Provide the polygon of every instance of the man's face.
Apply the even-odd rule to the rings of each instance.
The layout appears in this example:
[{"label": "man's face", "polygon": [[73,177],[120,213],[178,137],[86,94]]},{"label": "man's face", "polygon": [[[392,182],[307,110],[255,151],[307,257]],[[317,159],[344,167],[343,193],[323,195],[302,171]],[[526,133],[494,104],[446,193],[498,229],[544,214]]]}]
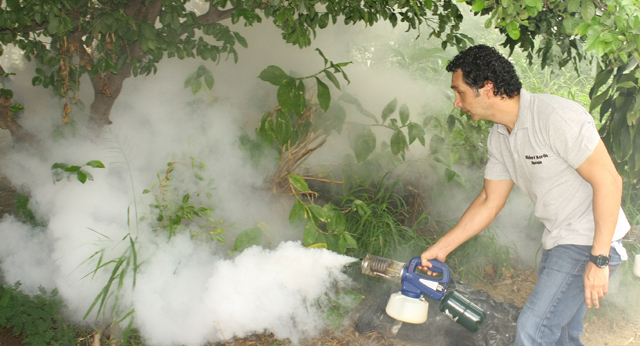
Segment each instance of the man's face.
[{"label": "man's face", "polygon": [[463,80],[462,70],[456,70],[452,75],[452,80],[451,87],[455,94],[454,107],[460,107],[465,112],[469,114],[474,121],[482,120],[486,120],[487,112],[489,107],[485,93],[487,86],[480,89],[476,92],[467,84]]}]

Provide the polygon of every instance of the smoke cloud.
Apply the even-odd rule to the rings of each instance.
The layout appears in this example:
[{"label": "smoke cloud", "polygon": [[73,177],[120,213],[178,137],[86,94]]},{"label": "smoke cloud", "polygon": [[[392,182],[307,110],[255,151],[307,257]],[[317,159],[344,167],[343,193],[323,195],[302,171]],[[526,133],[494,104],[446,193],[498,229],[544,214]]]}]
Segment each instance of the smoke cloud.
[{"label": "smoke cloud", "polygon": [[[159,65],[159,74],[128,79],[111,113],[112,123],[100,139],[88,138],[87,131],[62,130],[63,136],[50,130],[60,123],[62,104],[47,90],[30,86],[32,66],[22,61],[1,64],[9,71],[18,73],[7,86],[26,108],[20,122],[46,142],[48,152],[40,157],[14,151],[3,156],[0,170],[20,192],[30,194],[30,208],[43,219],[44,227],[35,229],[6,215],[0,223],[0,266],[5,283],[22,282],[23,291],[34,294],[39,286],[58,289],[72,319],[80,321],[109,278],[110,269],[94,271],[101,255],[103,264],[131,251],[129,236],[136,241],[137,268],[134,285],[132,273],[125,277],[115,312],[108,305],[97,320],[106,323],[134,309],[135,325],[145,340],[155,345],[197,345],[267,331],[296,342],[316,334],[324,327],[322,298],[330,296],[338,289],[353,285],[340,269],[354,259],[321,249],[305,249],[300,243],[301,234],[291,229],[287,221],[293,198],[272,195],[268,180],[273,164],[254,167],[240,145],[238,138],[244,131],[252,135],[262,113],[276,107],[276,88],[256,77],[270,64],[305,76],[323,69],[323,60],[312,48],[319,47],[333,62],[352,61],[352,44],[369,40],[387,40],[404,31],[404,27],[391,30],[384,24],[370,28],[337,26],[319,31],[312,47],[302,50],[284,44],[277,29],[267,21],[252,28],[234,28],[248,39],[249,50],[239,49],[240,63],[166,60]],[[417,110],[441,108],[450,101],[441,89],[416,80],[409,72],[373,64],[362,59],[346,68],[352,84],[343,86],[375,114],[394,98],[410,107],[412,119],[421,122]],[[195,224],[171,236],[150,226],[159,213],[153,208],[171,163],[174,169],[166,187],[177,204],[187,192],[193,202],[212,206],[211,217],[224,226],[226,242],[191,240],[192,236],[203,238]],[[79,165],[98,159],[107,166],[103,169],[85,168],[94,178],[83,185],[74,178],[53,182],[50,166],[57,162]],[[230,253],[238,232],[259,225],[274,248],[251,247],[240,253]],[[214,72],[215,89],[194,95],[183,87],[185,78],[202,63]],[[337,138],[314,153],[315,162],[338,163],[349,149],[344,138]],[[87,79],[78,104],[71,115],[82,128],[92,97]],[[420,161],[427,151],[416,143],[412,145],[409,160]],[[193,179],[195,167],[201,167],[202,180]],[[86,323],[94,322],[97,306]],[[467,205],[460,205],[457,217]]]}]

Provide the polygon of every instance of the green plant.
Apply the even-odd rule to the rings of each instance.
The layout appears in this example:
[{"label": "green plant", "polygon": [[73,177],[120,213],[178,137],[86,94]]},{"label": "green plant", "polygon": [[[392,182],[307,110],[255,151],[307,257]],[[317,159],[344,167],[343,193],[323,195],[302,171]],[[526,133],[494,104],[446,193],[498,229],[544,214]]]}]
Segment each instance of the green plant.
[{"label": "green plant", "polygon": [[407,218],[406,205],[401,195],[393,191],[400,186],[398,179],[392,184],[386,181],[386,174],[376,186],[361,185],[348,192],[341,200],[339,204],[345,215],[346,225],[356,240],[358,247],[348,254],[362,259],[366,253],[384,257],[391,257],[400,253],[408,259],[419,254],[431,244],[434,240],[417,234],[417,227],[424,220],[428,220],[428,216],[422,215],[411,228],[401,224],[401,220]]},{"label": "green plant", "polygon": [[289,178],[290,183],[289,187],[296,198],[294,205],[291,210],[289,216],[289,222],[294,229],[299,229],[304,227],[303,236],[303,245],[310,247],[323,247],[336,252],[343,254],[350,248],[357,248],[358,244],[347,230],[344,216],[340,209],[329,203],[325,204],[323,207],[310,203],[303,202],[299,195],[305,194],[307,196],[315,194],[309,188],[306,182],[301,176],[295,175],[290,175]]},{"label": "green plant", "polygon": [[34,227],[44,227],[45,225],[43,221],[39,220],[33,212],[28,205],[30,199],[28,195],[22,194],[18,194],[13,197],[16,202],[16,207],[17,217],[21,219],[24,222]]},{"label": "green plant", "polygon": [[68,181],[72,176],[76,176],[77,180],[84,184],[88,180],[86,179],[93,181],[93,176],[87,171],[81,168],[86,167],[84,166],[95,168],[105,168],[104,164],[100,161],[96,160],[92,160],[81,166],[74,165],[70,165],[65,163],[54,163],[51,168],[54,182],[58,182],[66,178]]},{"label": "green plant", "polygon": [[512,256],[518,256],[514,244],[504,245],[497,239],[496,230],[490,227],[481,233],[464,243],[455,250],[447,257],[447,261],[451,267],[456,276],[462,280],[470,282],[477,280],[486,281],[486,279],[496,282],[502,280],[505,276],[509,276],[513,274]]},{"label": "green plant", "polygon": [[76,344],[78,331],[62,317],[61,312],[65,307],[56,289],[48,293],[44,288],[40,287],[38,294],[31,296],[20,291],[20,282],[10,286],[0,286],[0,327],[11,327],[15,336],[21,335],[25,344],[31,346],[43,346],[52,345],[67,346]]},{"label": "green plant", "polygon": [[455,110],[447,115],[430,115],[425,118],[424,123],[425,128],[430,126],[434,132],[429,144],[429,149],[434,161],[445,167],[444,174],[446,184],[458,178],[463,185],[466,184],[464,177],[455,171],[454,165],[461,165],[467,167],[479,167],[485,165],[487,158],[487,140],[490,129],[493,124],[485,121],[475,122],[466,114],[459,110]]},{"label": "green plant", "polygon": [[364,296],[357,292],[348,290],[339,293],[333,298],[328,299],[329,306],[324,315],[324,319],[328,326],[333,329],[338,329],[343,326],[345,319],[353,309],[355,307],[360,303]]},{"label": "green plant", "polygon": [[[143,190],[143,194],[153,193],[156,203],[150,205],[151,209],[149,213],[143,213],[142,222],[151,217],[155,219],[154,229],[165,231],[170,239],[179,232],[189,230],[192,238],[199,238],[212,241],[224,242],[227,227],[236,227],[233,223],[227,225],[223,219],[216,220],[211,216],[212,208],[205,203],[212,197],[213,185],[213,180],[206,181],[201,174],[207,166],[191,157],[190,166],[177,161],[167,163],[168,168],[163,175],[157,174],[157,182],[152,185],[151,190],[147,189]],[[171,175],[178,166],[189,166],[196,185],[196,192],[185,191],[183,187],[173,185]]]}]

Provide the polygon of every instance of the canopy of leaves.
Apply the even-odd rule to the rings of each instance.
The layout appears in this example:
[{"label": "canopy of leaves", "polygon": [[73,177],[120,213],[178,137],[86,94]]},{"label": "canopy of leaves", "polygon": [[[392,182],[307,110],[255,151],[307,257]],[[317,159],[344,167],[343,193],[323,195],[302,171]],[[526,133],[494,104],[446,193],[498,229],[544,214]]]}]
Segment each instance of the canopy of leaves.
[{"label": "canopy of leaves", "polygon": [[[237,45],[247,47],[248,41],[221,21],[230,19],[231,24],[253,25],[265,18],[274,22],[286,42],[303,47],[309,46],[317,30],[341,21],[347,24],[363,23],[369,26],[381,21],[404,26],[409,30],[427,31],[429,37],[440,38],[443,47],[452,46],[462,49],[472,42],[468,36],[458,31],[464,18],[459,2],[448,0],[218,0],[64,0],[58,1],[26,0],[6,0],[0,10],[0,49],[9,44],[15,44],[24,51],[27,58],[35,58],[39,64],[32,84],[53,87],[55,93],[62,97],[78,90],[80,77],[85,73],[91,76],[97,103],[101,94],[118,96],[120,86],[109,78],[117,75],[120,83],[130,75],[148,74],[156,71],[158,62],[164,57],[193,58],[216,61],[229,58],[238,59]],[[632,141],[640,141],[640,135],[636,136],[638,68],[640,37],[640,6],[635,0],[468,0],[473,14],[486,16],[485,27],[498,29],[505,36],[504,47],[523,49],[531,59],[536,54],[544,66],[564,66],[571,62],[576,63],[593,53],[600,65],[597,81],[592,90],[592,110],[600,110],[602,133],[608,146],[622,166],[629,166],[640,177],[640,155],[634,155]],[[103,112],[100,116],[107,117],[111,106],[97,107],[92,106],[92,112]],[[213,85],[213,76],[206,75],[205,84]]]}]

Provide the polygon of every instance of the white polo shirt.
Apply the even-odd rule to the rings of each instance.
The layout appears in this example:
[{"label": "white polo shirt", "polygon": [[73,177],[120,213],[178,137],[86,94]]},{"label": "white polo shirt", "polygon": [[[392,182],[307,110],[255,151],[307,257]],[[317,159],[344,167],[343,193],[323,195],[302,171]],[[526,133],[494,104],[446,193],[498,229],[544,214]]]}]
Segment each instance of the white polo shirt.
[{"label": "white polo shirt", "polygon": [[[600,139],[599,135],[592,117],[582,106],[568,99],[548,94],[531,94],[521,88],[518,118],[511,134],[502,124],[495,124],[488,138],[488,161],[485,171],[485,178],[489,180],[511,180],[531,198],[535,206],[535,214],[546,227],[542,237],[543,249],[549,249],[561,244],[592,245],[595,231],[593,212],[593,191],[591,185],[578,174],[576,169],[590,156]],[[621,239],[629,230],[630,226],[621,208],[613,240]]]}]

